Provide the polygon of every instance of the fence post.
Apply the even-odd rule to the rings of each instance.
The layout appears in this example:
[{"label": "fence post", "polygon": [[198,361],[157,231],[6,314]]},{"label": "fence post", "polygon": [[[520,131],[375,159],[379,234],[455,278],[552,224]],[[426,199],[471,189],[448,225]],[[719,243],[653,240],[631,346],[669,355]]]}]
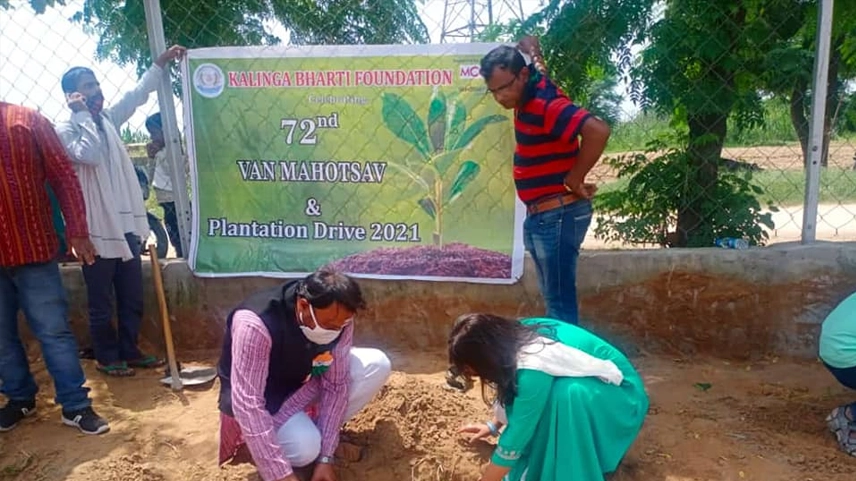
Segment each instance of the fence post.
[{"label": "fence post", "polygon": [[[188,258],[190,244],[189,239],[191,220],[190,204],[187,189],[187,182],[177,122],[169,68],[165,68],[157,91],[165,141],[166,154],[171,170],[180,235],[180,242],[184,257]],[[157,58],[166,48],[162,19],[160,0],[144,0],[147,31],[152,57]]]},{"label": "fence post", "polygon": [[824,129],[827,91],[833,9],[833,0],[821,0],[818,5],[819,13],[814,69],[814,76],[812,88],[812,102],[809,147],[807,154],[806,181],[802,235],[802,244],[815,243],[818,217],[819,184],[824,143]]}]

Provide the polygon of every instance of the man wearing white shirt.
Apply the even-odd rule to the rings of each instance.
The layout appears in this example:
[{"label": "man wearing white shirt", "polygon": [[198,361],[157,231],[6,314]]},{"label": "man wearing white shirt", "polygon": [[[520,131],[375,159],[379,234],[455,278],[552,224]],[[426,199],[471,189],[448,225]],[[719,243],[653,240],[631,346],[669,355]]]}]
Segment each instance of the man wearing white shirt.
[{"label": "man wearing white shirt", "polygon": [[[163,360],[142,353],[137,346],[143,310],[143,289],[140,253],[142,236],[147,235],[149,230],[142,194],[133,164],[118,132],[118,127],[126,122],[138,108],[146,103],[150,93],[157,89],[165,65],[183,55],[185,47],[173,46],[158,57],[133,90],[127,93],[113,107],[103,108],[104,98],[98,81],[90,68],[73,67],[62,77],[62,87],[72,112],[71,119],[58,125],[57,131],[74,165],[84,196],[91,239],[99,255],[94,264],[83,267],[89,305],[90,333],[99,371],[112,376],[134,376],[134,368],[153,368],[163,365]],[[113,310],[112,299],[115,290],[118,334],[112,325]]]},{"label": "man wearing white shirt", "polygon": [[154,165],[149,170],[148,174],[151,180],[158,204],[163,208],[164,216],[164,222],[170,241],[175,249],[176,257],[184,258],[181,244],[180,233],[171,176],[170,167],[166,156],[165,143],[160,112],[147,117],[145,124],[152,141],[146,145],[148,157],[153,160]]}]

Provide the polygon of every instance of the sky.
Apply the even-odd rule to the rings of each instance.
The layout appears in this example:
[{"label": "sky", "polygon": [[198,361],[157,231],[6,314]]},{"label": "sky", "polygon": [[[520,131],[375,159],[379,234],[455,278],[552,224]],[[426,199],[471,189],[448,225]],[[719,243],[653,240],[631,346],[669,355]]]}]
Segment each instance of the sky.
[{"label": "sky", "polygon": [[[78,24],[67,20],[80,9],[81,0],[68,0],[67,5],[48,9],[43,15],[36,15],[25,0],[12,0],[14,7],[11,11],[0,10],[0,100],[39,109],[47,118],[55,122],[67,119],[68,112],[59,83],[63,73],[71,66],[78,65],[91,67],[101,82],[107,104],[117,100],[122,93],[133,88],[137,80],[134,65],[122,67],[110,62],[98,62],[94,60],[97,38],[86,34]],[[519,15],[521,6],[525,16],[538,10],[543,0],[494,0],[494,21],[503,22]],[[432,43],[439,43],[443,25],[445,0],[426,0],[420,7],[421,15],[431,35]],[[448,30],[468,25],[470,14],[467,0],[450,0]],[[153,93],[146,105],[142,106],[126,125],[133,131],[143,131],[146,116],[157,111],[157,95]],[[176,98],[177,118],[182,119],[181,101]],[[285,40],[283,29],[275,29],[274,33]],[[448,41],[463,41],[463,38],[452,38]],[[477,4],[485,4],[487,0],[477,0]]]}]

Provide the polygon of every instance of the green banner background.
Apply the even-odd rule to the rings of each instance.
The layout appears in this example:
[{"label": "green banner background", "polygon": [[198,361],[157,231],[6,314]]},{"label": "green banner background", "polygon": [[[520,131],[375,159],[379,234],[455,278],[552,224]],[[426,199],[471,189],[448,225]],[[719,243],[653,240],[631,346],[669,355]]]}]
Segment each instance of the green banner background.
[{"label": "green banner background", "polygon": [[[514,143],[512,117],[487,95],[481,78],[461,79],[461,65],[477,65],[482,55],[444,55],[264,58],[242,58],[235,54],[246,49],[229,49],[221,59],[208,50],[205,58],[195,58],[191,50],[187,67],[190,78],[199,73],[199,66],[214,64],[223,72],[225,87],[218,96],[202,96],[196,85],[185,85],[185,106],[190,105],[190,138],[194,187],[194,225],[190,263],[197,274],[210,276],[252,274],[280,276],[308,272],[351,255],[385,248],[408,249],[397,253],[385,252],[383,261],[351,273],[371,277],[448,278],[512,280],[512,259],[515,255],[515,197],[510,167]],[[228,72],[288,71],[293,85],[298,71],[348,71],[353,82],[357,71],[451,69],[453,85],[435,88],[430,86],[378,87],[368,86],[231,88]],[[382,183],[283,182],[280,161],[367,162],[387,163]],[[284,224],[306,225],[310,239],[224,237],[211,229],[210,219],[226,219],[231,223],[268,222],[282,220]],[[340,223],[364,227],[368,237],[375,233],[371,223],[405,224],[394,229],[396,239],[408,238],[406,242],[313,239],[313,222]],[[329,119],[335,112],[339,128],[318,128],[316,145],[299,145],[303,130],[299,122],[290,145],[285,140],[289,129],[282,130],[282,119]],[[276,161],[275,180],[245,181],[238,161]],[[438,193],[432,164],[442,172],[442,249],[434,236],[437,225],[424,198]],[[481,273],[451,268],[443,262],[464,263],[471,257],[470,263],[493,256],[507,258],[508,270],[492,267]],[[317,98],[326,96],[360,98],[366,103],[317,103]],[[315,199],[322,215],[314,217],[306,213],[308,199]],[[427,265],[422,272],[412,266],[414,255],[441,267]],[[452,249],[457,253],[448,259],[426,258]],[[396,272],[397,256],[412,265]],[[457,243],[489,251],[468,251]],[[420,242],[412,239],[417,225]],[[408,168],[408,174],[391,163]]]}]

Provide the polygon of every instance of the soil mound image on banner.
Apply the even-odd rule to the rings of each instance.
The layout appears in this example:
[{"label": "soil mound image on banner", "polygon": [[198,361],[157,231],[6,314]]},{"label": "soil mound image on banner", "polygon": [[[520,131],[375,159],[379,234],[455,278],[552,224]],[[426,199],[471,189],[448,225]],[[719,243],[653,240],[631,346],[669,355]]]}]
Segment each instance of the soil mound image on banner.
[{"label": "soil mound image on banner", "polygon": [[226,83],[219,95],[211,96],[192,88],[184,88],[188,149],[192,169],[194,221],[189,262],[196,275],[209,277],[256,275],[282,277],[303,274],[328,265],[359,277],[513,283],[522,275],[523,252],[520,228],[523,216],[513,189],[511,162],[514,145],[512,117],[487,96],[483,80],[460,74],[460,64],[475,64],[494,44],[458,44],[454,45],[225,48],[190,50],[184,69],[193,72],[201,66],[222,71]]}]

